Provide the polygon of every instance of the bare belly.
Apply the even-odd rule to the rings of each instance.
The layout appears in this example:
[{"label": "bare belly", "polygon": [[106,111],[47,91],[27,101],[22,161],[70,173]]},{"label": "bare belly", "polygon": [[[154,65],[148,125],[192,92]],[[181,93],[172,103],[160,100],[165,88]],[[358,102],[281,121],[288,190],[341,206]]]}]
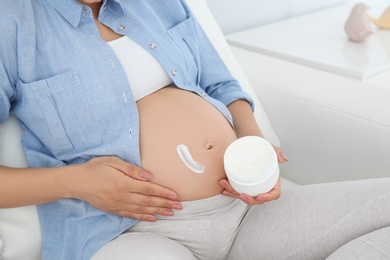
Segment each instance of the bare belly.
[{"label": "bare belly", "polygon": [[[222,191],[217,182],[226,176],[223,165],[223,154],[229,144],[236,139],[236,135],[228,122],[221,112],[208,102],[196,94],[174,87],[166,87],[138,101],[137,104],[140,116],[140,143],[142,167],[153,174],[152,182],[171,189],[177,192],[181,201],[194,200],[214,196]],[[180,144],[188,147],[190,154],[194,160],[205,167],[203,173],[196,172],[185,164],[177,152],[177,148]]]}]

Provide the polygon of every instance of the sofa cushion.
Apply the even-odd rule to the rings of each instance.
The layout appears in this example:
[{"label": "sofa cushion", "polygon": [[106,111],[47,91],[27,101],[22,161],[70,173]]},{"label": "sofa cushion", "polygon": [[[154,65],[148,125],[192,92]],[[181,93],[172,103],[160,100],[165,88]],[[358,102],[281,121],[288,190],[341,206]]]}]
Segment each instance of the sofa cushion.
[{"label": "sofa cushion", "polygon": [[390,255],[390,227],[386,227],[381,229],[376,230],[357,238],[347,243],[341,247],[329,256],[326,260],[340,260],[349,259],[360,260],[383,259],[389,259]]}]

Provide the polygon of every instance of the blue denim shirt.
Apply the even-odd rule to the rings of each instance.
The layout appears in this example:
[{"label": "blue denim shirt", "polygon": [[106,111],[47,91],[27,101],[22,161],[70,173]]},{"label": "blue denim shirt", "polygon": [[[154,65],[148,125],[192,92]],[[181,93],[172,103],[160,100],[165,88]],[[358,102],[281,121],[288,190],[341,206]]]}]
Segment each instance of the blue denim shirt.
[{"label": "blue denim shirt", "polygon": [[[31,167],[53,167],[86,162],[96,156],[110,155],[119,157],[126,161],[140,166],[138,112],[127,77],[112,49],[100,37],[90,9],[74,0],[0,0],[0,123],[7,119],[10,111],[18,118],[26,132],[21,140]],[[226,68],[183,0],[105,0],[99,16],[100,21],[119,34],[126,35],[142,46],[156,58],[179,88],[197,93],[215,106],[231,121],[226,105],[238,99],[245,99],[252,103],[250,97],[242,91],[239,85]],[[66,199],[38,206],[43,238],[43,259],[88,259],[102,246],[133,225],[137,220],[104,213],[83,201],[73,199]]]}]

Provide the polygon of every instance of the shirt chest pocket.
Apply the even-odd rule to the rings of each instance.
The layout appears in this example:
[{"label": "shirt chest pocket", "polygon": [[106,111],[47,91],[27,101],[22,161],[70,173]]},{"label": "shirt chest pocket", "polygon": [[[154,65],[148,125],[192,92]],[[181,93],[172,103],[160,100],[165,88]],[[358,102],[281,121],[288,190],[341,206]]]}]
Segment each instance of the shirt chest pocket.
[{"label": "shirt chest pocket", "polygon": [[193,80],[196,85],[199,83],[200,71],[200,60],[197,33],[196,33],[194,21],[192,17],[190,17],[185,20],[181,22],[167,31],[168,34],[175,44],[181,53],[183,58],[186,62],[186,66],[189,77]]},{"label": "shirt chest pocket", "polygon": [[88,97],[82,84],[78,76],[77,72],[67,72],[53,77],[26,84],[24,82],[22,87],[28,95],[30,100],[25,101],[29,104],[30,109],[39,110],[32,113],[41,129],[35,129],[36,134],[45,145],[50,149],[53,154],[58,156],[71,150],[92,147],[100,144],[101,140],[91,108],[88,102]]}]

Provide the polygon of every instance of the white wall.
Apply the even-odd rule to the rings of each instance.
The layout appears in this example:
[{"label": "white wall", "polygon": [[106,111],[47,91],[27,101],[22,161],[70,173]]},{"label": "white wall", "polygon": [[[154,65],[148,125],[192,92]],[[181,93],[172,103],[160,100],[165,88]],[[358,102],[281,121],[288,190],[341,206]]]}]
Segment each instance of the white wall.
[{"label": "white wall", "polygon": [[225,34],[253,27],[259,25],[302,14],[347,2],[349,0],[207,0],[210,9],[221,28]]}]

